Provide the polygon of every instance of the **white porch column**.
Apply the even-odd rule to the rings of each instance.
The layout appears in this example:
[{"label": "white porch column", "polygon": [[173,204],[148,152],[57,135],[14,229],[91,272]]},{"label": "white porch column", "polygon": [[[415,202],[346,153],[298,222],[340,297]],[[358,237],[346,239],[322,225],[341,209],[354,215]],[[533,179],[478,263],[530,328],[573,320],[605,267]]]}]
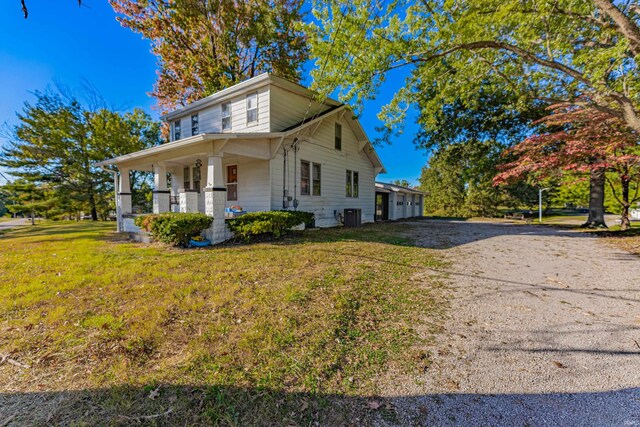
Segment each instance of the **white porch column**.
[{"label": "white porch column", "polygon": [[226,188],[223,181],[223,172],[222,157],[218,156],[209,156],[207,163],[207,184],[204,190],[205,196],[205,213],[214,218],[212,225],[205,233],[207,238],[213,243],[217,243],[226,240],[227,236],[227,232],[225,222],[225,216]]},{"label": "white porch column", "polygon": [[132,199],[131,195],[129,169],[120,169],[118,196],[119,200],[118,200],[121,214],[132,214]]},{"label": "white porch column", "polygon": [[163,166],[154,166],[154,179],[153,202],[153,214],[169,212],[170,208],[170,190],[168,190],[167,185],[166,168]]},{"label": "white porch column", "polygon": [[170,192],[171,190],[170,196],[176,198],[178,201],[178,203],[170,206],[172,212],[178,212],[180,211],[179,207],[179,182],[180,182],[178,178],[179,178],[175,170],[171,172],[171,185]]}]

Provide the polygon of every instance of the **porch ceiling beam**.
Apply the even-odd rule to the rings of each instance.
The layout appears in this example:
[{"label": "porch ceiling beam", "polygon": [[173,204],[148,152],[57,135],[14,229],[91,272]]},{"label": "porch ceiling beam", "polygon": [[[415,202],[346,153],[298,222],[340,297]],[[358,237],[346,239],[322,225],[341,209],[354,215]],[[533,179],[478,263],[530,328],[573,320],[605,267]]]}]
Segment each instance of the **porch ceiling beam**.
[{"label": "porch ceiling beam", "polygon": [[368,142],[367,140],[358,140],[358,151],[361,152],[366,146]]},{"label": "porch ceiling beam", "polygon": [[311,137],[313,137],[323,122],[324,121],[324,117],[320,120],[310,128],[309,135]]},{"label": "porch ceiling beam", "polygon": [[283,144],[285,137],[283,136],[277,140],[275,148],[274,148],[272,143],[271,145],[271,154],[270,158],[273,159],[278,153]]},{"label": "porch ceiling beam", "polygon": [[[223,140],[221,140],[220,145],[219,145],[217,150],[215,150],[215,155],[221,155],[223,151],[224,148],[230,140],[232,138],[227,138]],[[214,149],[215,147],[215,141],[214,143]]]}]

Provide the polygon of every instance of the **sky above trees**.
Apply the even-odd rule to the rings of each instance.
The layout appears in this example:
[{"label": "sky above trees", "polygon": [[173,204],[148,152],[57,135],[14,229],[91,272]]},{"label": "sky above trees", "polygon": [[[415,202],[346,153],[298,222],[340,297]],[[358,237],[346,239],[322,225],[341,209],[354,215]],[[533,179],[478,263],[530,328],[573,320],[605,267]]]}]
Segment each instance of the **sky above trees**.
[{"label": "sky above trees", "polygon": [[[113,11],[106,1],[88,0],[79,8],[75,2],[38,2],[30,5],[29,18],[24,20],[19,2],[0,2],[0,27],[4,37],[0,38],[0,123],[17,124],[16,112],[22,108],[24,101],[33,101],[32,92],[44,89],[56,81],[77,89],[87,82],[103,95],[114,108],[124,110],[140,107],[157,117],[157,112],[150,110],[156,101],[147,95],[152,89],[156,76],[156,58],[151,54],[149,43],[117,22]],[[412,125],[410,117],[404,134],[394,139],[392,145],[381,145],[378,150],[389,173],[378,177],[385,182],[404,178],[415,184],[426,159],[422,151],[416,151],[413,142],[417,127]],[[381,107],[388,102],[404,80],[407,70],[398,70],[394,78],[390,78],[381,89],[379,98],[365,104],[361,121],[370,138],[377,138],[376,128],[381,124],[375,116]],[[313,66],[310,62],[305,68],[303,84],[310,83],[308,73]]]}]

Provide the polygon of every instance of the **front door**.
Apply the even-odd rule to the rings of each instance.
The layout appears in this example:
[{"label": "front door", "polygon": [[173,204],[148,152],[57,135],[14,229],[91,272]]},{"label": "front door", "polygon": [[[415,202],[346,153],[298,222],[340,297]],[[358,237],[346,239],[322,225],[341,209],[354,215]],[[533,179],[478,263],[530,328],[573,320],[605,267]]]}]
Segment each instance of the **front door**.
[{"label": "front door", "polygon": [[227,165],[227,181],[226,185],[227,189],[227,201],[234,202],[238,202],[238,168],[236,164],[232,165]]},{"label": "front door", "polygon": [[378,221],[384,220],[388,220],[388,211],[389,197],[388,193],[376,193],[376,205],[375,220]]}]

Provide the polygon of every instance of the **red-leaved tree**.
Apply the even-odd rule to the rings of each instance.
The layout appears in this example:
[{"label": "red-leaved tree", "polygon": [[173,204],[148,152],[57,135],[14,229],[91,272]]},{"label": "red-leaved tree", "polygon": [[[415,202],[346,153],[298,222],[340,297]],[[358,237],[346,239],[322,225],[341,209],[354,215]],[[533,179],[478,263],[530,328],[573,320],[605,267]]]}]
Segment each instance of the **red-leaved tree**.
[{"label": "red-leaved tree", "polygon": [[[537,122],[547,129],[546,133],[532,136],[506,151],[505,155],[515,159],[502,166],[502,171],[494,179],[494,185],[521,179],[526,176],[551,177],[570,171],[590,174],[590,211],[586,226],[590,227],[605,226],[604,217],[604,189],[606,182],[610,185],[614,196],[622,208],[621,229],[625,230],[630,227],[629,216],[629,207],[639,198],[638,189],[640,178],[640,155],[639,136],[620,119],[590,108],[559,106],[552,106],[550,115]],[[632,195],[631,188],[636,187]]]}]

